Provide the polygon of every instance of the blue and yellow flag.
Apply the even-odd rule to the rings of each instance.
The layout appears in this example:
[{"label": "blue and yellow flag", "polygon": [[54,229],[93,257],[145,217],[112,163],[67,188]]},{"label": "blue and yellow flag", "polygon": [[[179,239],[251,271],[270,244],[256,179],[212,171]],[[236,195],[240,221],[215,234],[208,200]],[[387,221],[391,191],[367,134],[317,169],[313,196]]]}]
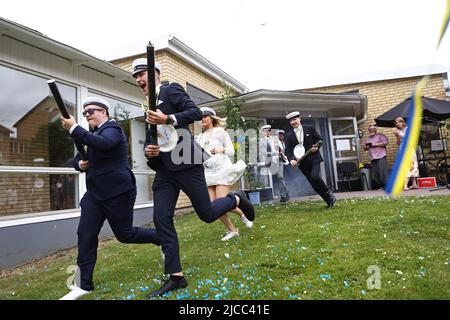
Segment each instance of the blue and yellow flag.
[{"label": "blue and yellow flag", "polygon": [[407,128],[404,136],[390,176],[386,188],[386,192],[394,196],[398,196],[403,190],[405,180],[410,169],[413,153],[415,153],[419,138],[423,114],[422,95],[423,89],[429,78],[428,76],[421,79],[414,89],[413,97],[411,100],[407,123]]},{"label": "blue and yellow flag", "polygon": [[440,45],[445,33],[449,23],[450,19],[450,0],[447,0],[446,3],[446,7],[443,21],[441,27],[437,48],[439,48]]},{"label": "blue and yellow flag", "polygon": [[[404,183],[411,166],[413,153],[415,153],[419,138],[423,114],[422,95],[423,89],[430,76],[426,76],[419,81],[414,90],[411,101],[407,124],[407,128],[404,136],[387,184],[386,191],[389,195],[398,196],[403,191]],[[440,45],[450,21],[450,0],[446,0],[446,8],[440,32],[436,51]]]}]

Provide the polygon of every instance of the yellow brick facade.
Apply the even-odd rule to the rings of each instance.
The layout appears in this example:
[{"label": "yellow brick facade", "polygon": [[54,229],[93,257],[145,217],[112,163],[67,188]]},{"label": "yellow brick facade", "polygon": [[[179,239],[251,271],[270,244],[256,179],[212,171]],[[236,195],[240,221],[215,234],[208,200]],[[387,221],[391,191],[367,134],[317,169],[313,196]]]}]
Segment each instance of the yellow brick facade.
[{"label": "yellow brick facade", "polygon": [[[177,82],[186,88],[187,83],[191,84],[198,88],[207,92],[212,95],[220,98],[223,91],[223,86],[222,82],[217,80],[191,65],[167,50],[160,50],[155,53],[155,60],[161,64],[162,68],[161,81]],[[112,61],[112,63],[126,70],[131,71],[132,60],[139,58],[145,58],[145,54]]]},{"label": "yellow brick facade", "polygon": [[[192,65],[186,62],[167,50],[156,50],[155,59],[162,66],[161,81],[168,81],[171,83],[176,82],[183,86],[186,89],[188,83],[216,97],[220,98],[223,91],[223,84],[219,81],[196,68]],[[147,57],[143,54],[122,59],[111,61],[114,64],[126,70],[131,71],[133,60]],[[176,207],[177,210],[184,208],[191,207],[190,199],[181,191]]]},{"label": "yellow brick facade", "polygon": [[[364,136],[361,142],[362,144],[368,133],[368,126],[375,123],[374,119],[383,113],[389,110],[410,96],[416,84],[423,77],[411,77],[409,78],[404,78],[369,82],[348,84],[325,87],[320,87],[298,90],[298,92],[313,92],[340,93],[353,90],[359,90],[360,94],[367,96],[368,110],[367,120],[357,126],[364,132]],[[445,94],[444,79],[442,74],[432,75],[424,88],[423,95],[430,98],[445,100]],[[392,165],[398,150],[394,133],[395,128],[387,128],[379,127],[378,132],[385,134],[389,140],[387,151],[388,164]],[[370,160],[368,152],[361,151],[362,161],[369,162]]]}]

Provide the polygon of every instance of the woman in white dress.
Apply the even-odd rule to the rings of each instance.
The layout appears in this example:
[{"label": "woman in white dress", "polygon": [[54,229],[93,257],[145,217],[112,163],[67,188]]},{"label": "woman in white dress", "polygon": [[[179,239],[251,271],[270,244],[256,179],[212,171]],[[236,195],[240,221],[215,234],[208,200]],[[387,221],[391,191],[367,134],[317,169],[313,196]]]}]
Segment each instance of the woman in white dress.
[{"label": "woman in white dress", "polygon": [[[205,176],[209,194],[211,201],[221,197],[225,197],[231,190],[232,185],[236,183],[242,175],[246,167],[245,161],[240,160],[233,164],[230,159],[234,154],[234,149],[233,144],[229,135],[224,128],[224,119],[217,117],[215,111],[209,107],[205,107],[200,109],[203,115],[202,124],[202,133],[197,137],[197,141],[202,148],[212,156],[204,162]],[[220,219],[228,229],[227,234],[220,240],[225,241],[239,235],[238,229],[234,225],[226,213]],[[239,215],[241,219],[248,228],[252,227],[253,223],[246,218],[240,209],[237,208],[232,211]]]},{"label": "woman in white dress", "polygon": [[[416,152],[414,151],[411,157],[411,162],[410,169],[405,180],[404,185],[404,191],[418,188],[416,178],[419,177],[418,162]],[[404,119],[400,117],[395,119],[395,125],[397,129],[395,133],[397,145],[401,146],[400,145],[402,142],[407,129],[406,123]],[[410,187],[408,185],[411,180],[412,183]]]}]

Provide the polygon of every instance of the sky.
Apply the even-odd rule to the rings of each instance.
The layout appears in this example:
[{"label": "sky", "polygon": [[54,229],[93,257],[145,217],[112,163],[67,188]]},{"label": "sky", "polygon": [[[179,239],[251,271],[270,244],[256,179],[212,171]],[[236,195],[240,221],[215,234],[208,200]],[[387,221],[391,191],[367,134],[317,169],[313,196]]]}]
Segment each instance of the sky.
[{"label": "sky", "polygon": [[174,36],[244,85],[251,91],[259,89],[290,90],[334,82],[338,79],[350,79],[355,75],[438,64],[450,68],[450,30],[446,35],[438,51],[436,47],[447,0],[269,0],[181,0],[161,1],[139,0],[122,1],[114,0],[105,1],[93,0],[61,1],[47,0],[31,1],[15,0],[2,3],[0,16],[36,30],[51,38],[105,60],[117,48],[169,34]]}]

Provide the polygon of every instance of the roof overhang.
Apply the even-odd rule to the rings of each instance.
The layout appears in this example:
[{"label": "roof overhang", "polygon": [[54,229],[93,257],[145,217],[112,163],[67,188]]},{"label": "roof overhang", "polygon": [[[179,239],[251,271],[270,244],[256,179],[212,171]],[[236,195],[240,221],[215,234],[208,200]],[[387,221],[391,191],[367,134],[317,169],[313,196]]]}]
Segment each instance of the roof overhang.
[{"label": "roof overhang", "polygon": [[[167,35],[158,37],[151,40],[156,51],[165,50],[171,53],[218,81],[223,82],[234,89],[239,93],[244,93],[248,92],[248,88],[205,58],[194,50],[172,35]],[[108,60],[112,62],[126,58],[131,58],[143,55],[148,42],[141,41],[139,42],[123,46],[113,51],[114,56],[109,56]]]},{"label": "roof overhang", "polygon": [[[354,116],[361,119],[367,112],[367,101],[365,96],[356,93],[348,94],[299,93],[262,89],[235,97],[242,100],[241,111],[242,116],[249,117],[278,118],[283,117],[287,114],[294,111],[300,111],[303,117],[327,118],[332,117],[339,117]],[[223,105],[223,100],[221,99],[199,105],[199,107],[206,107],[217,108]]]},{"label": "roof overhang", "polygon": [[108,62],[95,57],[72,47],[52,39],[37,31],[0,17],[0,36],[6,36],[51,53],[57,55],[70,61],[73,65],[77,66],[82,65],[111,76],[120,81],[125,81],[135,85],[135,81],[131,74],[123,69]]},{"label": "roof overhang", "polygon": [[176,55],[183,59],[217,80],[222,81],[229,86],[230,86],[239,93],[244,93],[248,92],[248,88],[232,77],[219,68],[208,60],[193,50],[175,37],[171,37],[168,42],[169,43],[168,50],[172,52]]}]

